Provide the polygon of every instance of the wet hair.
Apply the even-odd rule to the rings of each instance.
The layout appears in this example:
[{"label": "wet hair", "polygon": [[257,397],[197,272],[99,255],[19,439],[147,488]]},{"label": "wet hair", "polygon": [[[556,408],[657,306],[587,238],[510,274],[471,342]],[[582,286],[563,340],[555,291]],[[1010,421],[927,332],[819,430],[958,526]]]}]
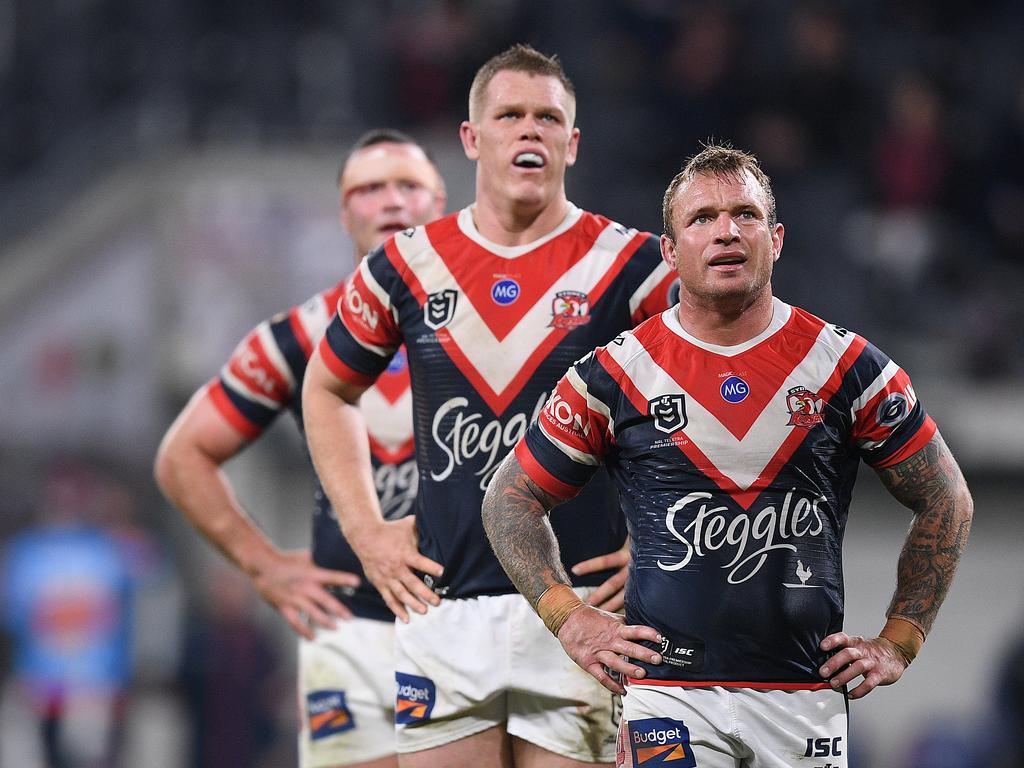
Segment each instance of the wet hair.
[{"label": "wet hair", "polygon": [[[339,166],[336,179],[337,186],[341,185],[343,175],[348,162],[355,153],[359,151],[375,145],[386,143],[403,144],[417,147],[422,150],[430,163],[437,171],[437,165],[432,153],[409,135],[396,129],[386,128],[376,128],[367,131],[360,136],[351,146]],[[443,188],[443,181],[438,170],[438,178]]]},{"label": "wet hair", "polygon": [[690,158],[679,173],[672,179],[665,192],[663,200],[663,222],[664,234],[674,241],[675,235],[672,225],[672,206],[680,187],[699,176],[715,176],[743,180],[745,172],[749,172],[763,190],[766,207],[765,213],[770,227],[774,227],[777,222],[775,198],[771,186],[770,180],[761,168],[758,160],[755,155],[732,147],[726,143],[716,143],[710,139],[698,153]]},{"label": "wet hair", "polygon": [[469,98],[469,120],[474,121],[479,117],[488,85],[498,72],[511,71],[555,78],[561,83],[570,98],[573,113],[570,117],[575,118],[575,88],[563,68],[559,57],[555,54],[548,56],[528,45],[517,44],[493,57],[480,67],[475,76],[470,89]]}]

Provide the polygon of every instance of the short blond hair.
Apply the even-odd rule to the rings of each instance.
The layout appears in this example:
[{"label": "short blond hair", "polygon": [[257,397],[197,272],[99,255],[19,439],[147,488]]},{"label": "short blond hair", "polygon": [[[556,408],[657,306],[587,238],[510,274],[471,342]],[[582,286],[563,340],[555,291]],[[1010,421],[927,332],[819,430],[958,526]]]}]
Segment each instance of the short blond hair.
[{"label": "short blond hair", "polygon": [[487,88],[493,78],[501,71],[512,71],[555,78],[561,83],[570,99],[570,124],[575,120],[575,88],[563,68],[559,57],[555,54],[548,56],[525,44],[516,44],[487,61],[476,73],[469,92],[469,121],[478,122]]},{"label": "short blond hair", "polygon": [[769,177],[764,173],[755,155],[726,145],[708,142],[703,147],[701,151],[689,159],[680,172],[672,179],[665,192],[663,199],[663,224],[664,234],[674,241],[675,235],[672,225],[672,207],[677,193],[682,186],[699,176],[713,176],[742,179],[745,172],[749,172],[764,191],[766,207],[765,213],[770,227],[774,227],[777,222],[776,204]]}]

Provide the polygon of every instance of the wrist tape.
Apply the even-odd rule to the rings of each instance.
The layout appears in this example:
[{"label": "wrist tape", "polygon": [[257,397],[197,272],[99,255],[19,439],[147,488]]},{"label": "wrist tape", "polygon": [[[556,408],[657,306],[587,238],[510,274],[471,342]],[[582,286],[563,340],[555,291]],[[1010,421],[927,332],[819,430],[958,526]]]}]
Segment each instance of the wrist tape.
[{"label": "wrist tape", "polygon": [[560,629],[571,614],[586,604],[573,592],[572,588],[564,584],[556,584],[547,589],[540,597],[537,603],[537,612],[550,632],[557,637]]},{"label": "wrist tape", "polygon": [[909,665],[914,659],[922,647],[925,637],[923,631],[915,624],[909,620],[894,616],[888,618],[886,624],[878,635],[893,644]]}]

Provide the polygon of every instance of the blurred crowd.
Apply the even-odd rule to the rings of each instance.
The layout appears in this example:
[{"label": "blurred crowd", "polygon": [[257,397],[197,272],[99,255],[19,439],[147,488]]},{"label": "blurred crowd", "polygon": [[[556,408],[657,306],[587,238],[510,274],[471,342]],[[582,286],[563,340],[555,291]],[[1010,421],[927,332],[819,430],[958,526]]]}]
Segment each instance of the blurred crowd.
[{"label": "blurred crowd", "polygon": [[[972,4],[902,0],[895,2],[678,2],[654,0],[540,2],[527,0],[253,3],[234,0],[130,3],[125,0],[49,0],[39,3],[8,2],[13,33],[0,48],[0,164],[6,201],[0,208],[0,240],[17,235],[50,209],[61,191],[118,161],[170,144],[335,142],[371,125],[386,124],[454,141],[472,73],[489,54],[519,40],[561,54],[580,94],[581,161],[570,176],[570,196],[582,206],[658,232],[661,191],[682,161],[706,137],[724,138],[758,153],[775,183],[782,221],[790,226],[778,288],[783,297],[887,342],[886,349],[919,371],[941,346],[943,361],[971,381],[1009,380],[1024,375],[1024,308],[1014,298],[1024,285],[1024,6],[1007,0]],[[47,172],[45,191],[34,181]]]},{"label": "blurred crowd", "polygon": [[[659,232],[662,190],[687,155],[712,135],[756,152],[771,175],[787,235],[775,286],[780,296],[878,340],[918,377],[932,368],[971,384],[1020,381],[1024,370],[1024,287],[1024,3],[842,2],[619,0],[397,0],[277,2],[229,0],[0,0],[0,247],[28,233],[109,169],[167,148],[315,144],[341,147],[365,128],[385,124],[454,144],[472,74],[484,59],[512,43],[524,41],[561,56],[578,89],[582,154],[567,178],[574,203]],[[269,766],[293,764],[294,706],[292,645],[235,572],[194,563],[195,540],[168,534],[168,513],[148,478],[152,450],[126,469],[91,456],[17,458],[6,452],[0,452],[0,768],[137,766]],[[934,722],[925,733],[908,736],[907,754],[871,763],[899,768],[1011,768],[1024,765],[1024,635],[1009,647],[985,709],[971,722]]]}]

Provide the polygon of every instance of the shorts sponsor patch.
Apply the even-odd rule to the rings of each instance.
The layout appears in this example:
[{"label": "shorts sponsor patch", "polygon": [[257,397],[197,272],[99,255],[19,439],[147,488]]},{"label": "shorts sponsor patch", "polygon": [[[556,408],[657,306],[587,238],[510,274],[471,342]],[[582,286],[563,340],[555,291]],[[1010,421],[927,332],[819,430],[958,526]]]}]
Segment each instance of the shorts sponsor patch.
[{"label": "shorts sponsor patch", "polygon": [[396,671],[396,680],[398,688],[395,711],[395,719],[397,724],[402,725],[415,724],[428,720],[433,709],[436,699],[436,690],[434,682],[427,678],[408,674]]},{"label": "shorts sponsor patch", "polygon": [[665,718],[651,718],[628,721],[626,728],[634,766],[654,766],[667,765],[673,768],[694,768],[697,764],[691,750],[689,731],[682,721]]},{"label": "shorts sponsor patch", "polygon": [[306,698],[306,711],[311,740],[317,740],[356,728],[356,722],[346,704],[345,692],[340,690],[321,690],[309,693]]}]

